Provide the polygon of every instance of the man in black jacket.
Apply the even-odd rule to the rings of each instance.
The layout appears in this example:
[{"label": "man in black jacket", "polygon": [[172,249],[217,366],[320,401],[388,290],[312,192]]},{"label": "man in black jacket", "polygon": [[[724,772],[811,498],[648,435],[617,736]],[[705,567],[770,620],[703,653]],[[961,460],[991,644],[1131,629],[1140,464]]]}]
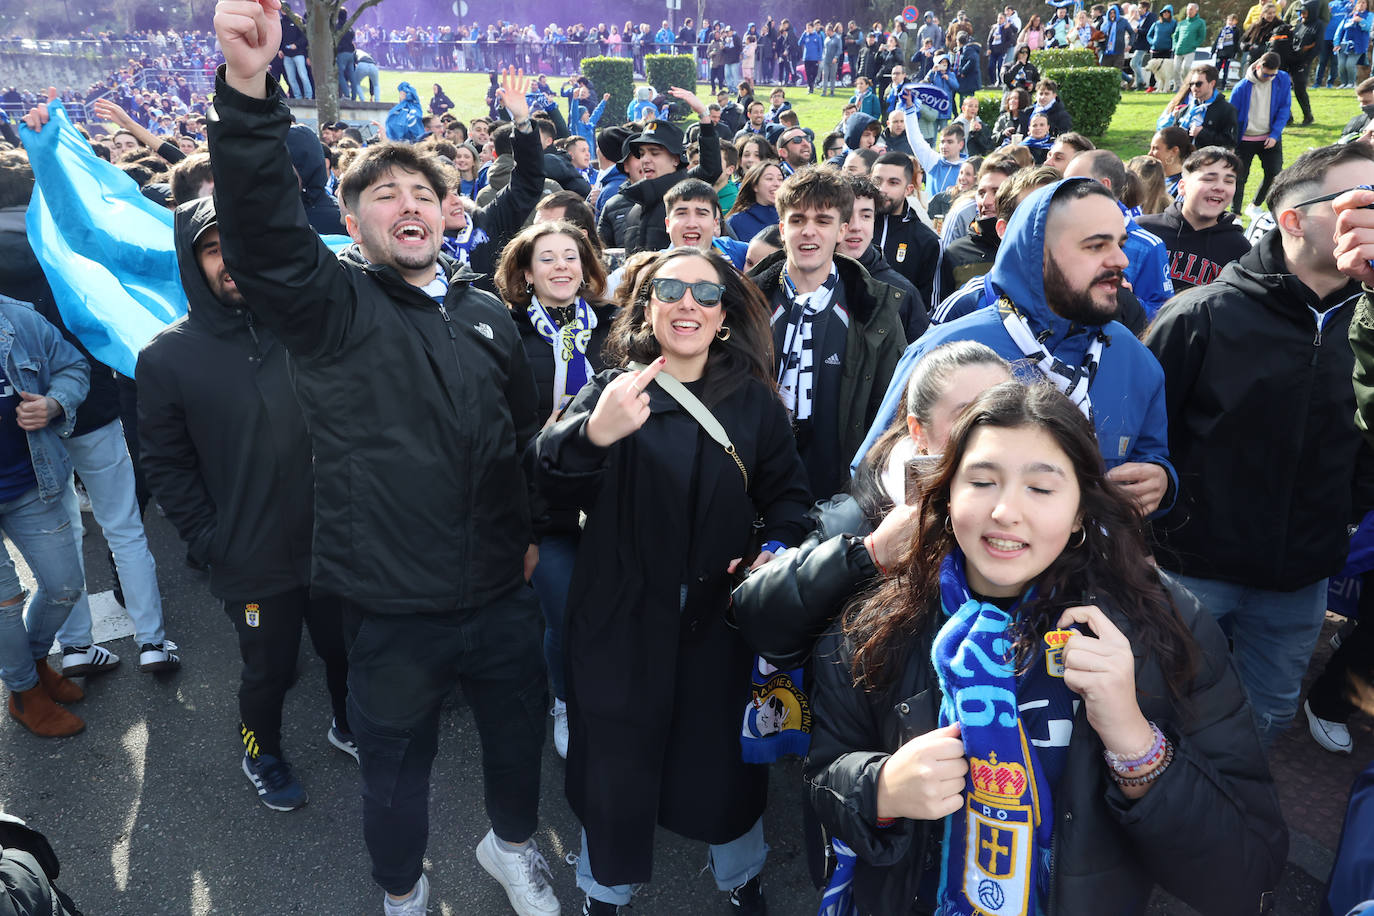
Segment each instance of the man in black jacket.
[{"label": "man in black jacket", "polygon": [[854,196],[846,178],[832,169],[809,166],[789,177],[778,190],[777,201],[784,249],[756,265],[748,275],[770,301],[775,363],[781,395],[792,419],[799,452],[807,470],[812,494],[837,493],[848,479],[847,458],[856,451],[877,410],[906,341],[899,313],[908,295],[871,277],[860,265],[836,251],[852,213]]},{"label": "man in black jacket", "polygon": [[884,197],[875,222],[875,241],[890,266],[907,278],[920,294],[920,302],[906,302],[901,316],[907,340],[916,340],[928,324],[928,313],[932,306],[940,247],[939,237],[918,217],[906,199],[915,192],[913,160],[908,154],[890,151],[879,156],[870,175]]},{"label": "man in black jacket", "polygon": [[850,174],[846,176],[854,195],[854,209],[840,240],[837,251],[859,262],[870,276],[899,290],[906,294],[906,302],[919,301],[919,293],[906,277],[891,268],[878,248],[873,244],[876,213],[882,201],[882,194],[867,176]]},{"label": "man in black jacket", "polygon": [[541,140],[541,147],[543,151],[543,173],[555,181],[563,188],[585,197],[590,191],[591,187],[585,176],[578,171],[567,154],[553,145],[559,133],[552,120],[541,117],[535,120]]},{"label": "man in black jacket", "polygon": [[243,664],[239,695],[244,770],[263,804],[276,811],[292,810],[306,804],[306,796],[281,749],[282,702],[294,676],[303,622],[324,665],[335,720],[327,731],[329,742],[356,757],[345,708],[347,668],[338,596],[308,592],[313,482],[310,445],[303,417],[291,386],[286,352],[266,327],[256,327],[233,278],[224,270],[213,200],[202,198],[180,206],[175,215],[175,244],[189,313],[155,337],[138,355],[140,434],[144,470],[155,497],[188,546],[188,557],[210,566],[210,586],[236,629]]},{"label": "man in black jacket", "polygon": [[1234,150],[1239,140],[1239,128],[1236,110],[1218,89],[1219,71],[1210,64],[1196,64],[1190,70],[1187,79],[1193,105],[1206,104],[1207,108],[1201,125],[1192,125],[1188,128],[1194,149],[1213,146]]},{"label": "man in black jacket", "polygon": [[1239,160],[1231,150],[1218,147],[1207,147],[1193,152],[1184,163],[1182,183],[1187,192],[1162,213],[1145,215],[1137,219],[1138,225],[1162,239],[1168,251],[1169,275],[1176,293],[1212,282],[1226,265],[1242,257],[1251,248],[1236,217],[1229,210],[1236,188]]},{"label": "man in black jacket", "polygon": [[1237,666],[1266,747],[1289,725],[1297,709],[1302,678],[1324,620],[1328,577],[1342,569],[1348,550],[1347,524],[1370,508],[1371,499],[1356,485],[1369,477],[1356,471],[1362,441],[1354,426],[1353,354],[1346,336],[1362,286],[1338,271],[1332,244],[1335,217],[1330,199],[1348,188],[1374,182],[1374,150],[1364,143],[1309,150],[1277,178],[1268,200],[1278,226],[1211,283],[1174,297],[1159,313],[1144,340],[1164,368],[1170,452],[1179,475],[1179,500],[1155,525],[1157,561],[1193,592],[1231,635]]},{"label": "man in black jacket", "polygon": [[[265,75],[280,32],[280,12],[254,0],[226,0],[216,9],[215,28],[226,63],[218,75],[210,132],[221,243],[226,266],[256,319],[271,329],[292,356],[294,385],[311,437],[316,486],[311,589],[343,596],[344,635],[349,645],[348,716],[360,753],[365,841],[389,912],[424,912],[429,892],[422,866],[428,837],[428,793],[442,701],[460,680],[471,704],[482,744],[486,807],[493,826],[477,847],[478,862],[502,884],[518,913],[555,915],[560,911],[534,841],[547,694],[539,605],[526,583],[538,558],[532,538],[529,486],[519,460],[539,425],[536,388],[515,326],[502,302],[472,287],[472,274],[440,254],[444,174],[435,158],[407,144],[380,144],[362,152],[339,186],[354,244],[336,258],[308,227],[281,144],[291,113]],[[504,80],[505,102],[517,132],[533,131],[523,99],[529,82],[509,72]]]},{"label": "man in black jacket", "polygon": [[626,154],[639,160],[642,179],[622,186],[620,194],[632,203],[625,217],[621,240],[627,255],[646,250],[655,251],[668,247],[670,242],[666,229],[666,215],[663,199],[668,190],[684,178],[697,178],[713,186],[722,169],[716,125],[711,122],[706,106],[693,93],[674,87],[669,93],[690,105],[700,118],[699,147],[699,165],[688,170],[684,160],[686,152],[682,128],[666,120],[649,121],[639,135],[625,143]]}]

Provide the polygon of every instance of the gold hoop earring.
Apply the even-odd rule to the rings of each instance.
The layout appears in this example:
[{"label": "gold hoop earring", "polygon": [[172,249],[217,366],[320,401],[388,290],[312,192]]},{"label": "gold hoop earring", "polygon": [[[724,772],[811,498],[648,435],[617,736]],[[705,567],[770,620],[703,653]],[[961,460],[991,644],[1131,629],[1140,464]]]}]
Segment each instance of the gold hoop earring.
[{"label": "gold hoop earring", "polygon": [[946,533],[953,534],[952,522],[950,516],[947,515],[944,521],[944,529]]},{"label": "gold hoop earring", "polygon": [[715,337],[722,342],[730,340],[732,330],[728,326],[722,325],[717,331]]},{"label": "gold hoop earring", "polygon": [[1086,525],[1078,530],[1079,538],[1078,542],[1069,544],[1070,549],[1077,549],[1082,547],[1086,540]]}]

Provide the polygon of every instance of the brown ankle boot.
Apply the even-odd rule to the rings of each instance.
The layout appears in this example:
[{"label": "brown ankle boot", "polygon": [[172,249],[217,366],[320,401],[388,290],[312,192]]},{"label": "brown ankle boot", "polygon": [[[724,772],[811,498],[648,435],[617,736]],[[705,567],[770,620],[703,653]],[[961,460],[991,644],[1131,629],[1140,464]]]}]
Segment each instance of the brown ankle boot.
[{"label": "brown ankle boot", "polygon": [[41,685],[52,699],[58,703],[69,704],[82,700],[85,696],[83,688],[72,680],[52,670],[45,659],[35,661],[35,664]]},{"label": "brown ankle boot", "polygon": [[85,728],[84,721],[56,703],[40,684],[26,691],[11,691],[8,704],[10,715],[39,737],[64,737],[77,734]]}]

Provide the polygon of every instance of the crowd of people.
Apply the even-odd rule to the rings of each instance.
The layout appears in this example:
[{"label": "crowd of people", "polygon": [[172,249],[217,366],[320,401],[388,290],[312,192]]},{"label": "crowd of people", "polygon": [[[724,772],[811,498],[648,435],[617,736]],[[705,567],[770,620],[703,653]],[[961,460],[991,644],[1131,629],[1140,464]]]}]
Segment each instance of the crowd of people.
[{"label": "crowd of people", "polygon": [[[62,322],[67,282],[7,215],[29,204],[43,133],[70,129],[45,100],[0,132],[0,243],[1,415],[0,524],[35,574],[36,592],[1,585],[0,669],[13,719],[43,738],[77,733],[78,682],[120,663],[92,637],[83,592],[75,471],[110,544],[146,672],[175,670],[140,516],[156,499],[232,622],[242,657],[239,765],[261,804],[286,812],[308,802],[282,743],[282,707],[304,628],[323,662],[332,711],[327,741],[359,761],[364,840],[390,916],[426,912],[429,785],[444,697],[460,684],[478,727],[489,829],[475,855],[523,916],[562,912],[535,837],[546,729],[566,767],[566,798],[582,827],[576,875],[582,914],[616,914],[652,876],[656,825],[705,844],[715,883],[735,912],[765,914],[767,763],[804,754],[811,875],[835,914],[1143,911],[1156,884],[1206,914],[1261,912],[1274,895],[1289,848],[1266,753],[1298,715],[1327,752],[1353,753],[1349,723],[1374,667],[1374,626],[1355,626],[1306,699],[1301,688],[1352,533],[1374,506],[1368,438],[1374,404],[1374,219],[1374,79],[1353,87],[1360,109],[1337,141],[1282,165],[1281,137],[1299,81],[1278,32],[1231,31],[1238,77],[1227,99],[1228,60],[1190,60],[1206,39],[1197,11],[1135,5],[1021,17],[1008,6],[982,48],[965,16],[864,31],[818,22],[656,33],[639,47],[704,43],[714,103],[687,87],[644,88],[622,113],[581,74],[560,88],[512,69],[493,75],[483,111],[460,112],[438,85],[414,135],[387,123],[294,125],[285,94],[308,94],[308,70],[285,62],[294,34],[273,0],[219,0],[214,97],[126,90],[94,101],[89,156],[128,192],[175,211],[169,233],[189,311],[143,346],[131,378],[100,362]],[[1074,115],[1028,53],[1047,46],[1090,47],[1142,89],[1174,90],[1147,151],[1126,159],[1073,130]],[[853,92],[837,125],[804,124],[778,81],[836,93]],[[568,29],[561,40],[625,51],[625,31]],[[974,92],[985,80],[1005,90],[997,122],[984,124]],[[1342,914],[1374,895],[1350,880],[1327,904]],[[1248,213],[1240,213],[1253,158],[1265,170]],[[936,108],[919,84],[943,87],[957,104]],[[1290,21],[1306,27],[1328,0],[1311,0]],[[342,55],[381,40],[360,29]],[[455,67],[467,31],[445,37]],[[1337,31],[1338,70],[1353,52]],[[1358,848],[1336,870],[1358,875]]]}]

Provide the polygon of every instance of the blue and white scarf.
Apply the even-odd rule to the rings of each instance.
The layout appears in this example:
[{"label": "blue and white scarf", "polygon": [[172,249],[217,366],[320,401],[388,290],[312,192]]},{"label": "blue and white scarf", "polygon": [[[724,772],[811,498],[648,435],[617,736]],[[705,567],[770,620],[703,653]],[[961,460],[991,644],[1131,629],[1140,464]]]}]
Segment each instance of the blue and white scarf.
[{"label": "blue and white scarf", "polygon": [[572,321],[560,328],[554,322],[536,296],[532,296],[527,312],[534,330],[553,348],[555,371],[553,390],[553,404],[555,412],[562,410],[590,379],[594,371],[586,355],[593,329],[598,325],[595,313],[583,298],[579,297],[575,305]]},{"label": "blue and white scarf", "polygon": [[469,213],[466,225],[453,236],[446,235],[441,243],[441,250],[465,266],[471,267],[471,253],[478,246],[490,240],[488,234],[474,224]]},{"label": "blue and white scarf", "polygon": [[947,619],[934,640],[931,658],[943,692],[939,720],[942,727],[958,720],[969,766],[963,808],[946,818],[937,916],[1020,916],[1036,912],[1042,883],[1047,882],[1054,820],[1051,788],[1039,767],[1036,750],[1027,738],[1020,719],[1013,651],[1014,613],[976,599],[968,587],[963,553],[956,548],[942,563],[940,573],[941,604]]}]

